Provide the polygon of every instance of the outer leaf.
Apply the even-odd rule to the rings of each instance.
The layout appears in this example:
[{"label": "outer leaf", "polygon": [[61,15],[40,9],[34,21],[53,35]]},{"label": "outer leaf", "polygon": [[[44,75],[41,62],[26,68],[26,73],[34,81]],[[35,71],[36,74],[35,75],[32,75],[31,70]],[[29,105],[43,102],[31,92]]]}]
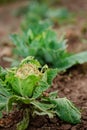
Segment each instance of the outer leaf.
[{"label": "outer leaf", "polygon": [[14,96],[10,96],[10,98],[8,100],[7,104],[7,108],[8,112],[12,109],[13,105],[13,103],[26,104],[31,104],[29,103],[33,100],[32,99],[21,97],[22,96],[12,95]]},{"label": "outer leaf", "polygon": [[41,94],[42,96],[42,93],[48,89],[50,87],[49,84],[45,83],[47,82],[41,81],[40,81],[36,87],[36,89],[34,90],[32,98],[38,98]]},{"label": "outer leaf", "polygon": [[2,118],[2,112],[6,110],[6,104],[7,102],[6,97],[5,97],[1,95],[0,96],[0,118]]},{"label": "outer leaf", "polygon": [[58,73],[58,69],[49,69],[46,71],[47,75],[47,83],[50,85],[52,85],[52,82],[54,78],[55,78]]},{"label": "outer leaf", "polygon": [[56,113],[59,117],[61,119],[67,122],[74,124],[80,123],[81,119],[81,113],[80,112],[68,99],[64,98],[57,98],[59,99],[54,99],[50,100],[51,102],[51,103],[55,105],[55,109],[54,109]]},{"label": "outer leaf", "polygon": [[[39,115],[48,115],[51,119],[53,117],[54,113],[52,109],[54,108],[53,104],[49,104],[41,103],[37,101],[32,101],[31,104],[34,105],[35,109],[34,113],[38,114]],[[36,110],[37,110],[37,111],[36,112]]]},{"label": "outer leaf", "polygon": [[20,56],[26,57],[27,55],[28,57],[28,49],[26,41],[27,35],[26,38],[24,34],[21,36],[17,34],[12,34],[10,37],[14,44],[14,46],[15,44],[17,48],[13,50],[15,51],[14,52]]},{"label": "outer leaf", "polygon": [[57,67],[62,71],[63,70],[67,69],[76,64],[82,64],[86,62],[87,62],[87,52],[81,52],[81,53],[70,55],[72,56],[67,56],[63,59],[62,60]]},{"label": "outer leaf", "polygon": [[13,94],[9,92],[4,83],[4,82],[0,80],[0,95],[5,96],[3,97],[8,97],[12,95]]},{"label": "outer leaf", "polygon": [[5,79],[6,71],[6,70],[1,67],[0,68],[0,79],[4,80]]},{"label": "outer leaf", "polygon": [[54,99],[58,97],[58,91],[53,91],[55,92],[51,92],[49,95],[49,98],[50,96],[53,100]]},{"label": "outer leaf", "polygon": [[1,81],[0,83],[0,119],[2,116],[2,112],[6,110],[7,108],[6,107],[8,100],[11,95],[11,93],[9,93],[7,89],[1,84]]},{"label": "outer leaf", "polygon": [[51,87],[53,79],[55,78],[58,72],[58,69],[47,69],[45,73],[43,74],[42,81],[40,81],[35,90],[33,94],[33,98],[37,98],[45,91],[50,87]]}]

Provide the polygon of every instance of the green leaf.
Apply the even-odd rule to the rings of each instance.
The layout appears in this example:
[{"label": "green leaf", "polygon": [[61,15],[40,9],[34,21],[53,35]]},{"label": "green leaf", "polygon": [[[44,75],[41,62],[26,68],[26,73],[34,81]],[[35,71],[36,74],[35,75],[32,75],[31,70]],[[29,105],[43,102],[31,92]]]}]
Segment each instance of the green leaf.
[{"label": "green leaf", "polygon": [[[43,73],[42,79],[38,84],[36,87],[36,89],[35,89],[33,94],[33,98],[38,98],[41,94],[42,96],[42,93],[48,89],[50,87],[51,87],[53,79],[55,78],[58,72],[58,69],[47,69],[44,74]],[[46,70],[45,66],[42,68],[42,72],[45,68]]]},{"label": "green leaf", "polygon": [[[13,42],[13,43],[17,48],[14,49],[14,53],[18,54],[19,56],[23,56],[24,57],[28,56],[28,46],[26,42],[26,38],[27,40],[28,41],[27,36],[23,34],[22,36],[17,34],[11,34],[10,37]],[[30,42],[28,42],[28,43],[29,43]]]},{"label": "green leaf", "polygon": [[64,98],[59,98],[57,99],[51,99],[50,102],[55,105],[55,109],[54,109],[56,113],[60,119],[73,124],[76,124],[81,122],[81,113],[80,112],[68,99]]},{"label": "green leaf", "polygon": [[54,92],[49,93],[49,97],[53,99],[57,98],[58,96],[58,91],[54,91]]},{"label": "green leaf", "polygon": [[6,70],[1,67],[0,68],[0,79],[4,80],[5,79],[6,71]]},{"label": "green leaf", "polygon": [[41,95],[42,95],[43,92],[47,90],[50,86],[45,82],[44,81],[40,81],[36,87],[36,89],[34,90],[32,98],[37,98]]},{"label": "green leaf", "polygon": [[87,62],[87,52],[83,52],[76,54],[72,54],[71,56],[67,56],[61,61],[57,67],[62,71],[63,70],[65,70],[71,67],[76,64],[82,64],[86,62]]},{"label": "green leaf", "polygon": [[8,91],[10,90],[8,89],[7,89],[4,82],[0,80],[0,95],[5,96],[3,97],[8,97],[12,95],[12,93]]},{"label": "green leaf", "polygon": [[9,91],[5,88],[6,87],[2,85],[0,81],[0,119],[2,116],[2,112],[7,110],[7,103],[9,98],[12,94],[13,93],[9,93]]},{"label": "green leaf", "polygon": [[58,72],[58,69],[49,69],[46,71],[47,75],[47,82],[49,85],[53,85],[52,84],[53,79],[57,76]]},{"label": "green leaf", "polygon": [[51,119],[54,115],[54,111],[52,110],[54,107],[54,105],[53,104],[49,104],[43,103],[41,101],[41,103],[37,101],[32,101],[31,104],[34,105],[35,109],[36,110],[32,113],[34,114],[43,115],[48,115]]},{"label": "green leaf", "polygon": [[27,98],[15,95],[12,96],[10,96],[9,100],[8,98],[7,106],[7,110],[8,112],[12,109],[13,105],[13,103],[17,103],[18,105],[18,102],[20,107],[21,105],[22,104],[31,104],[29,103],[33,100],[32,99],[25,97]]}]

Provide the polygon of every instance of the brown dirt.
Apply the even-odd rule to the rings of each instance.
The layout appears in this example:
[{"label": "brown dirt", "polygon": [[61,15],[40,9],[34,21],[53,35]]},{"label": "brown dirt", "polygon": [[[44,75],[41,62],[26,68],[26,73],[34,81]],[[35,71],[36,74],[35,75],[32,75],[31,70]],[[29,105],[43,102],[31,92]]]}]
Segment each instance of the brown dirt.
[{"label": "brown dirt", "polygon": [[[69,7],[67,8],[74,10],[72,11],[78,11],[83,10],[87,11],[87,0],[61,0],[62,5],[66,6],[65,5],[67,6],[65,7]],[[77,13],[78,13],[79,12],[77,12]]]},{"label": "brown dirt", "polygon": [[[17,121],[21,121],[23,113],[22,111],[15,111],[13,112],[8,115],[4,113],[3,116],[2,120],[1,118],[0,121],[0,127],[4,127],[4,129],[8,128],[6,129],[10,128],[9,129],[14,125],[14,129],[15,128],[15,124],[19,122]],[[3,130],[3,128],[1,129]]]},{"label": "brown dirt", "polygon": [[[82,110],[82,120],[80,124],[76,125],[71,125],[62,121],[56,117],[52,119],[50,119],[46,116],[41,117],[39,116],[38,116],[33,119],[31,119],[30,124],[28,130],[87,130],[87,64],[86,64],[82,66],[76,66],[69,70],[64,74],[59,75],[55,78],[54,83],[52,87],[53,88],[48,91],[51,91],[58,90],[58,95],[61,97],[65,97],[65,96],[73,102],[77,106]],[[77,21],[76,23],[70,24],[66,26],[59,27],[59,30],[56,30],[61,34],[64,32],[66,32],[66,38],[68,38],[69,39],[68,44],[69,44],[68,51],[73,52],[77,52],[85,50],[87,50],[87,44],[82,44],[81,39],[83,37],[87,39],[87,33],[83,33],[83,29],[86,22],[87,22],[87,18],[83,16],[78,16]],[[8,38],[8,34],[9,34],[12,32],[20,31],[18,27],[20,23],[21,18],[13,18],[10,12],[11,8],[12,10],[15,9],[17,6],[13,4],[11,5],[7,7],[1,7],[0,10],[0,17],[2,17],[2,19],[0,22],[0,40],[1,38],[0,44],[4,44],[4,43],[8,41],[9,42]],[[87,11],[87,0],[66,0],[62,0],[62,5],[67,6],[70,10],[78,11],[82,11],[80,10]],[[7,67],[9,66],[9,63],[3,61],[3,57],[6,56],[11,56],[11,46],[8,46],[7,43],[3,46],[0,45],[0,65]],[[15,126],[13,127],[12,125],[19,121],[21,117],[19,115],[19,118],[13,118],[13,115],[12,117],[12,121],[9,128],[0,128],[0,130],[16,130]],[[11,119],[8,116],[7,120]],[[3,125],[5,126],[4,122]],[[3,12],[3,16],[2,14]]]}]

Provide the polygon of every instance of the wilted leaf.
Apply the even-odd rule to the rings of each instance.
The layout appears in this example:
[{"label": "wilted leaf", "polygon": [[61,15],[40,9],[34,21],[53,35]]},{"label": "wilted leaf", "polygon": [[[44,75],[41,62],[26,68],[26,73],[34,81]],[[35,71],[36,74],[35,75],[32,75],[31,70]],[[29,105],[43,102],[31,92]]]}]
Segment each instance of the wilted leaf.
[{"label": "wilted leaf", "polygon": [[46,104],[41,102],[41,103],[37,101],[33,101],[32,103],[31,101],[32,106],[33,104],[36,109],[34,112],[34,114],[43,115],[48,115],[51,119],[54,115],[54,111],[52,109],[54,108],[53,104]]},{"label": "wilted leaf", "polygon": [[76,124],[81,122],[81,113],[80,112],[68,99],[64,98],[57,98],[59,99],[54,99],[50,100],[51,103],[55,105],[55,109],[54,109],[56,113],[60,119],[73,124]]}]

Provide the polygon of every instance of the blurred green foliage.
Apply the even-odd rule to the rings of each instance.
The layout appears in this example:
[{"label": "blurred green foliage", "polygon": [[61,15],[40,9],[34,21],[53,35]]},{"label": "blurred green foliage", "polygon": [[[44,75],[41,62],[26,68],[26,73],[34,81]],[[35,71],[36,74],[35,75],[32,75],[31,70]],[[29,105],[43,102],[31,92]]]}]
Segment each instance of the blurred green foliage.
[{"label": "blurred green foliage", "polygon": [[[35,0],[38,1],[40,3],[47,3],[49,5],[57,4],[61,4],[61,0]],[[34,0],[30,0],[32,1]]]},{"label": "blurred green foliage", "polygon": [[29,27],[31,23],[33,23],[31,24],[37,23],[41,21],[49,20],[50,22],[54,23],[54,26],[57,22],[58,25],[63,24],[72,23],[70,22],[75,22],[76,18],[75,20],[75,14],[71,12],[69,12],[69,10],[67,8],[63,7],[56,7],[52,5],[48,5],[50,4],[46,2],[39,3],[41,2],[35,1],[31,1],[28,3],[30,4],[25,7],[21,8],[18,10],[17,10],[14,12],[16,16],[25,15],[25,18],[22,24],[22,27],[26,29],[27,28]]},{"label": "blurred green foliage", "polygon": [[0,0],[0,4],[5,4],[15,1],[13,2],[17,1],[21,1],[19,0]]}]

